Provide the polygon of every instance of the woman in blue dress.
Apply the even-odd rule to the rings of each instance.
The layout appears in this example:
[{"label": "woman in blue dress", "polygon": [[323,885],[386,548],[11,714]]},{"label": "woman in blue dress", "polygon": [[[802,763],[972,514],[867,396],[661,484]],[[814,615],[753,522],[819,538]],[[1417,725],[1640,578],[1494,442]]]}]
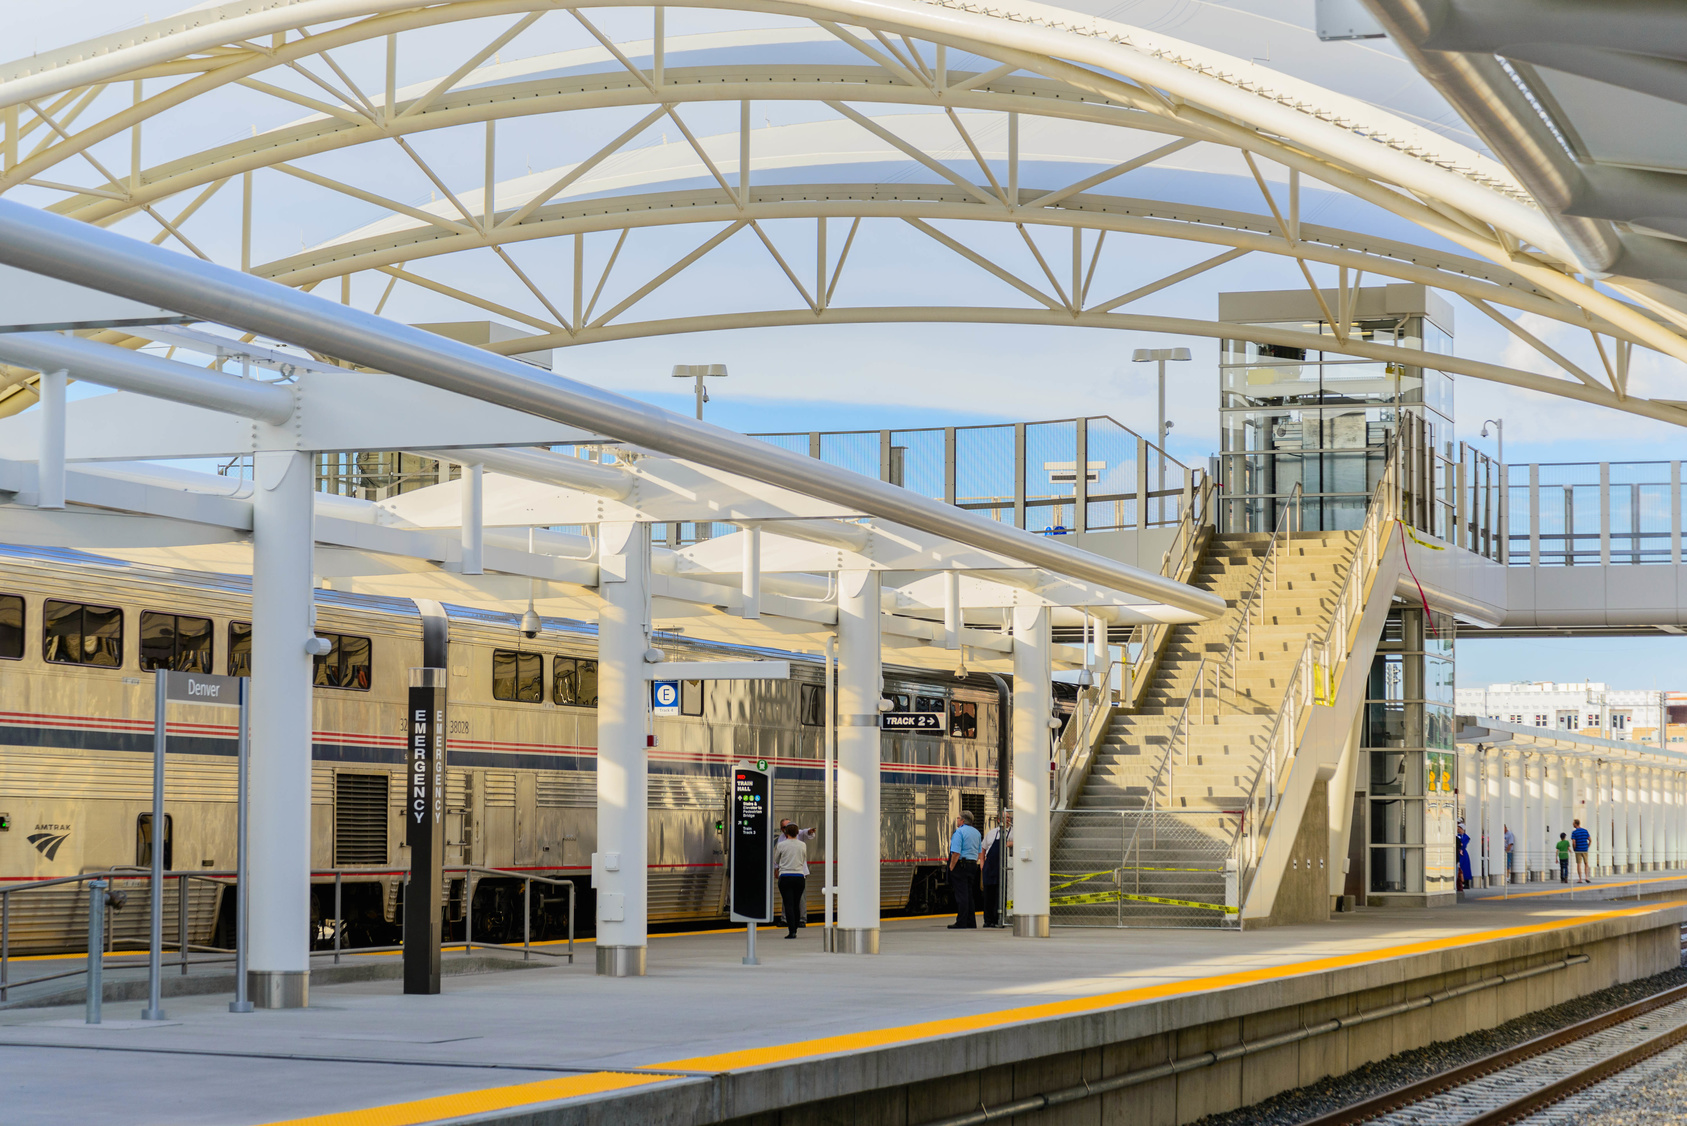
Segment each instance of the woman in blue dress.
[{"label": "woman in blue dress", "polygon": [[1461,888],[1468,889],[1472,886],[1472,872],[1468,846],[1471,839],[1463,822],[1458,824],[1457,843],[1457,852]]}]

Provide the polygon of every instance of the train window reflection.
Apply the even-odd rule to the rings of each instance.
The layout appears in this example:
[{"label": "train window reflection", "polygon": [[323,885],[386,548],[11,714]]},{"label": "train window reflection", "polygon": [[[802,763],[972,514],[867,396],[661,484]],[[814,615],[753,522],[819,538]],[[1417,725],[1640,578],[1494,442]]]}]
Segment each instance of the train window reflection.
[{"label": "train window reflection", "polygon": [[822,726],[826,723],[825,706],[825,690],[822,685],[804,684],[800,686],[799,720],[802,725],[814,727]]},{"label": "train window reflection", "polygon": [[43,656],[46,661],[105,667],[120,667],[122,660],[122,611],[117,608],[47,600],[43,610]]},{"label": "train window reflection", "polygon": [[976,701],[955,700],[950,703],[950,734],[952,738],[972,740],[978,738],[978,706]]},{"label": "train window reflection", "polygon": [[929,712],[940,713],[946,710],[946,701],[944,697],[936,696],[922,696],[915,696],[914,711],[919,712]]},{"label": "train window reflection", "polygon": [[909,694],[899,692],[883,693],[882,698],[889,705],[891,711],[906,712],[910,710],[911,698]]},{"label": "train window reflection", "polygon": [[543,657],[539,654],[505,650],[493,650],[493,696],[496,701],[539,703],[543,701]]},{"label": "train window reflection", "polygon": [[231,676],[251,676],[251,668],[252,626],[250,622],[231,621],[228,628],[228,665],[227,674]]},{"label": "train window reflection", "polygon": [[140,621],[140,666],[143,671],[162,670],[207,673],[212,671],[212,623],[211,619],[148,611],[142,611]]},{"label": "train window reflection", "polygon": [[[137,816],[136,851],[136,866],[150,869],[152,862],[152,813],[143,813]],[[162,866],[165,871],[173,869],[173,815],[166,813],[164,817],[163,851]]]},{"label": "train window reflection", "polygon": [[557,656],[554,661],[552,696],[553,702],[559,705],[594,708],[598,706],[598,662],[592,659]]},{"label": "train window reflection", "polygon": [[313,684],[317,686],[367,691],[371,685],[372,673],[371,642],[369,638],[318,631],[316,635],[330,641],[330,651],[325,655],[315,657]]},{"label": "train window reflection", "polygon": [[701,680],[683,680],[681,686],[680,714],[686,716],[701,716],[704,710],[705,694],[705,682]]},{"label": "train window reflection", "polygon": [[0,659],[21,659],[23,655],[25,617],[24,598],[14,595],[0,595]]}]

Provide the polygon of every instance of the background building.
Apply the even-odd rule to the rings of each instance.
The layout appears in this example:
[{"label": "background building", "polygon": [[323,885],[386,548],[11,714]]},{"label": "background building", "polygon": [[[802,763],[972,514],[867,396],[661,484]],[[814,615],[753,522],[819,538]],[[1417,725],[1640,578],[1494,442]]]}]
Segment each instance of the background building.
[{"label": "background building", "polygon": [[1491,684],[1485,687],[1459,688],[1455,696],[1459,713],[1494,718],[1510,724],[1567,731],[1620,741],[1635,740],[1657,744],[1659,728],[1667,710],[1669,727],[1665,734],[1665,742],[1687,743],[1687,693],[1642,689],[1614,689],[1602,682],[1575,683],[1529,682]]}]

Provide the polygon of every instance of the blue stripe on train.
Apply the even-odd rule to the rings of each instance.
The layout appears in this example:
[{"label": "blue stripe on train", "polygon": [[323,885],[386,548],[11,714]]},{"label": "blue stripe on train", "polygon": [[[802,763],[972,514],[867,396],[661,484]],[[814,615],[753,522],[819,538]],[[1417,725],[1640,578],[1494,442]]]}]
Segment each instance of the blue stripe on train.
[{"label": "blue stripe on train", "polygon": [[[68,728],[0,725],[0,743],[44,748],[152,753],[153,739],[151,732],[119,732]],[[587,754],[448,750],[449,765],[518,769],[595,771],[595,756]],[[400,765],[404,760],[404,747],[320,741],[313,743],[312,756],[314,760],[360,764]],[[233,757],[236,749],[233,738],[175,735],[168,738],[169,753]],[[915,766],[883,764],[882,773],[888,780],[907,785],[950,786],[965,783],[952,773],[923,770]],[[724,778],[732,765],[720,762],[680,762],[652,760],[649,773],[660,775],[697,775]],[[777,775],[783,779],[824,782],[824,772],[818,764],[811,766],[777,765]]]}]

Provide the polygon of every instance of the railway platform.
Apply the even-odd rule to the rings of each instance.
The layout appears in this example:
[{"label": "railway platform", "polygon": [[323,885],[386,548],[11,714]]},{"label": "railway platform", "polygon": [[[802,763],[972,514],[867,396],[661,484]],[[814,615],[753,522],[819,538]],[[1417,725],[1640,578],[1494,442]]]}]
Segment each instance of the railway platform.
[{"label": "railway platform", "polygon": [[653,937],[648,978],[595,977],[589,958],[533,971],[454,976],[439,997],[404,996],[390,979],[313,983],[309,1008],[231,1015],[221,994],[173,998],[165,1024],[135,1021],[140,1003],[107,1004],[103,1027],[82,1026],[80,1008],[13,1009],[0,1014],[8,1123],[98,1121],[395,1126],[438,1122],[667,1123],[826,1121],[828,1114],[909,1126],[961,1121],[966,1114],[1038,1096],[1096,1108],[1075,1121],[1181,1124],[1379,1058],[1676,965],[1687,896],[1644,890],[1638,901],[1516,896],[1430,910],[1380,909],[1338,915],[1327,924],[1243,931],[1057,929],[1051,941],[1028,943],[1002,931],[949,932],[943,919],[885,920],[883,954],[861,959],[822,954],[819,929],[760,943],[761,966],[744,967],[741,930]]}]

